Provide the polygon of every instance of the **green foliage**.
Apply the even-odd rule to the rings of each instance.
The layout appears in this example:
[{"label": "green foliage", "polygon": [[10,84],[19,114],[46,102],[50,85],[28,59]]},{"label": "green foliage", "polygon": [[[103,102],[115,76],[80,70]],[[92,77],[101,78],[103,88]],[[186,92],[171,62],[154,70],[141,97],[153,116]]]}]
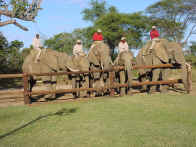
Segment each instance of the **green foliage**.
[{"label": "green foliage", "polygon": [[13,10],[12,12],[14,17],[19,17],[24,14],[27,10],[27,8],[29,5],[27,0],[21,0],[23,1],[19,0],[11,0],[11,1],[10,5],[11,3]]},{"label": "green foliage", "polygon": [[20,50],[23,46],[23,42],[16,40],[9,43],[8,42],[6,38],[1,34],[0,35],[0,49],[1,47],[0,54],[0,73],[16,73],[21,72],[21,69],[23,61],[23,57],[21,56],[21,52]]},{"label": "green foliage", "polygon": [[196,56],[196,42],[192,42],[192,46],[191,44],[190,49],[192,55]]},{"label": "green foliage", "polygon": [[[86,9],[82,12],[84,20],[92,21],[93,25],[93,26],[87,28],[84,34],[84,35],[87,39],[92,40],[92,36],[95,31],[99,28],[101,29],[103,33],[104,39],[110,47],[112,51],[111,51],[113,55],[114,51],[114,48],[117,47],[121,37],[123,36],[127,37],[128,45],[129,43],[130,48],[137,48],[141,47],[141,43],[144,37],[144,36],[148,30],[149,26],[149,22],[146,16],[143,16],[141,12],[131,14],[119,13],[116,7],[112,6],[108,8],[106,6],[106,1],[99,2],[98,0],[94,1],[95,0],[92,0],[90,4],[91,8]],[[88,41],[88,46],[92,42]]]},{"label": "green foliage", "polygon": [[62,33],[58,34],[51,38],[45,41],[45,44],[47,48],[50,48],[61,52],[65,52],[69,54],[73,53],[72,52],[72,50],[76,40],[73,37],[71,33]]},{"label": "green foliage", "polygon": [[128,14],[120,13],[111,11],[111,12],[99,18],[95,23],[95,27],[97,28],[101,28],[105,39],[109,45],[111,49],[113,49],[118,45],[118,41],[119,43],[121,37],[124,36],[126,37],[130,48],[139,48],[141,44],[143,37],[147,30],[148,25],[147,20],[147,18],[140,13],[136,13]]},{"label": "green foliage", "polygon": [[83,17],[84,20],[93,22],[95,21],[100,17],[104,15],[107,11],[106,5],[106,1],[102,0],[104,1],[100,2],[97,0],[91,0],[90,3],[90,8],[87,8],[82,11]]},{"label": "green foliage", "polygon": [[[161,36],[170,40],[181,42],[184,38],[185,33],[190,31],[191,30],[187,27],[190,26],[191,26],[195,24],[196,10],[196,2],[191,0],[160,0],[160,1],[150,6],[146,9],[147,15],[150,15],[150,17],[152,21],[152,25],[157,25],[161,32]],[[190,37],[190,36],[187,36],[187,40]],[[190,35],[193,33],[194,32],[190,32]]]}]

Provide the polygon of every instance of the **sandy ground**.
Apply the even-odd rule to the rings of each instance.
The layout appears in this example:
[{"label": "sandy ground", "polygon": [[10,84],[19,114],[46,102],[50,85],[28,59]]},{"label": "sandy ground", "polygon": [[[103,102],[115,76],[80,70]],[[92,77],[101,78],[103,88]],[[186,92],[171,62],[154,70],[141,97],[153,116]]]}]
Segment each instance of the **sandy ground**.
[{"label": "sandy ground", "polygon": [[[23,99],[24,101],[23,94],[14,95],[7,92],[15,92],[19,91],[22,92],[23,90],[23,88],[17,89],[11,88],[13,89],[0,90],[0,107],[15,106],[20,105],[24,105]],[[72,94],[61,94],[63,95],[58,95],[57,100],[51,101],[48,103],[53,103],[59,101],[57,102],[68,101],[66,100],[72,101],[74,100]],[[64,85],[60,84],[62,85],[57,85],[57,89],[70,89],[73,87],[70,85]],[[45,90],[47,89],[43,86],[45,85],[38,85],[40,86],[35,86],[33,89],[33,91],[40,90]],[[190,95],[195,96],[196,96],[196,83],[193,83],[192,90],[190,94]],[[179,94],[179,95],[183,93],[183,91],[179,90],[175,91],[173,90],[169,90],[169,93],[172,93]],[[45,101],[42,97],[42,95],[40,99],[39,97],[41,96],[34,96],[34,98],[39,98],[38,103],[43,103]],[[137,95],[146,95],[146,93],[137,93]],[[182,87],[182,84],[179,84],[176,86],[181,87]],[[76,99],[79,100],[84,100],[84,98],[79,98],[81,99]],[[88,100],[90,98],[85,98],[85,100]],[[137,92],[136,90],[135,92]]]}]

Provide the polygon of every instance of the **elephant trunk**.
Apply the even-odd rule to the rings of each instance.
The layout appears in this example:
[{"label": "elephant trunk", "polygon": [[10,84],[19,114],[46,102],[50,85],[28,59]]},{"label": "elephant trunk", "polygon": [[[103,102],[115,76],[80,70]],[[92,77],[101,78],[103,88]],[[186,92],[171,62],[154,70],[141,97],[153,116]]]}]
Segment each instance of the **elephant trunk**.
[{"label": "elephant trunk", "polygon": [[125,60],[125,70],[127,71],[128,83],[129,87],[131,87],[132,83],[132,77],[133,79],[132,72],[132,65],[130,61],[129,60]]}]

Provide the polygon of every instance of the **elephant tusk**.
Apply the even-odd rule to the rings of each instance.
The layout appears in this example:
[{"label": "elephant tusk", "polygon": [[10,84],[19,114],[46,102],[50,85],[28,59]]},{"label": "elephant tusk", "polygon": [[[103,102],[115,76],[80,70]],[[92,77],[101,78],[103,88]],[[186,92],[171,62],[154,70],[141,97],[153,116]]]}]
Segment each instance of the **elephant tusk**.
[{"label": "elephant tusk", "polygon": [[70,67],[67,68],[73,72],[78,72],[80,70],[70,68]]}]

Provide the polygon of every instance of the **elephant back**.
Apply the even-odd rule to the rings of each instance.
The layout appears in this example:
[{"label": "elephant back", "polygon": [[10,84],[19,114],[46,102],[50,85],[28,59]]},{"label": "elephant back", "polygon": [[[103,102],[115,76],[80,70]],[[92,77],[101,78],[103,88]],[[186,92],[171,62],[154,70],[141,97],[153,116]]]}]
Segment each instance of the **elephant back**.
[{"label": "elephant back", "polygon": [[130,62],[131,64],[133,60],[133,53],[130,51],[123,51],[125,52],[121,52],[118,56],[115,62],[116,63],[118,63],[118,65],[124,65],[126,61]]}]

